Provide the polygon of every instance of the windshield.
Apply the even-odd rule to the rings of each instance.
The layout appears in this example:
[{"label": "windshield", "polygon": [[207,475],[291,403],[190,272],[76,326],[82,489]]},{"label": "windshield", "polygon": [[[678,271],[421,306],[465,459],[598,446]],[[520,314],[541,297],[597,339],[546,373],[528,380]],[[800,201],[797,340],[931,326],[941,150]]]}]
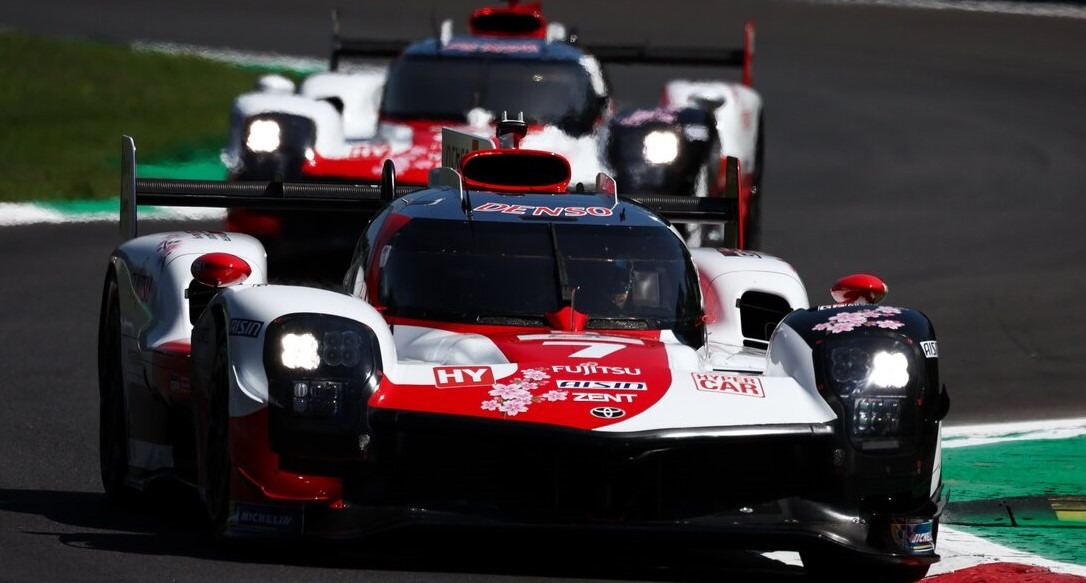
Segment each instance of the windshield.
[{"label": "windshield", "polygon": [[669,329],[690,331],[697,327],[702,314],[697,277],[678,236],[658,227],[538,223],[474,222],[416,218],[399,230],[383,251],[378,300],[390,315],[447,321],[517,325],[545,325],[544,315],[569,304],[589,316],[588,329]]},{"label": "windshield", "polygon": [[575,61],[554,61],[424,56],[410,56],[399,59],[390,69],[381,104],[381,114],[387,118],[403,120],[452,120],[464,122],[469,111],[476,108],[483,108],[498,116],[504,111],[513,117],[522,111],[528,122],[555,125],[570,135],[579,136],[590,133],[596,120],[601,113],[602,101],[593,91],[588,73]]}]

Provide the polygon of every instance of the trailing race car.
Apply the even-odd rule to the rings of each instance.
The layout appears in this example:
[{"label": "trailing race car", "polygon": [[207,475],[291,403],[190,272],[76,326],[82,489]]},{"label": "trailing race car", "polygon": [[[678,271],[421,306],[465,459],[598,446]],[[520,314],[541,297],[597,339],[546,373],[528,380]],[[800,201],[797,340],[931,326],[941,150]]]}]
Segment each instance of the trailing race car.
[{"label": "trailing race car", "polygon": [[[341,38],[336,24],[329,71],[312,74],[296,89],[290,81],[275,76],[263,80],[259,91],[238,97],[234,104],[229,141],[222,157],[233,180],[326,181],[377,184],[385,159],[393,159],[400,185],[424,186],[430,169],[441,165],[441,128],[454,127],[485,137],[493,135],[494,121],[504,112],[523,112],[530,129],[523,146],[560,152],[572,163],[573,183],[590,183],[601,170],[613,175],[626,193],[718,196],[723,191],[722,163],[729,155],[738,158],[747,186],[740,195],[739,247],[757,248],[764,145],[761,96],[752,88],[753,24],[746,24],[744,48],[732,50],[643,46],[581,46],[578,35],[544,18],[539,3],[520,4],[512,0],[508,6],[478,8],[469,19],[469,34],[453,34],[452,21],[446,21],[436,36],[415,42],[373,41]],[[227,228],[256,235],[277,257],[296,256],[310,261],[316,251],[341,250],[345,260],[358,233],[354,217],[231,209]],[[668,81],[659,107],[616,112],[604,64],[661,64],[742,68],[742,82],[679,80]],[[357,65],[375,59],[392,59],[387,67]],[[712,229],[705,243],[721,245],[719,229]]]},{"label": "trailing race car", "polygon": [[[842,278],[832,292],[836,304],[810,308],[802,280],[787,262],[759,252],[687,246],[673,222],[736,223],[737,161],[729,160],[726,198],[620,197],[606,174],[583,192],[569,192],[569,161],[551,152],[502,147],[471,152],[432,172],[429,186],[398,197],[390,162],[381,186],[135,180],[134,144],[125,137],[121,227],[126,240],[113,252],[106,271],[99,334],[102,480],[110,498],[127,501],[156,479],[175,478],[198,487],[215,530],[224,535],[361,536],[416,525],[616,533],[754,549],[797,549],[812,573],[920,579],[935,560],[939,520],[946,498],[941,478],[940,425],[950,403],[939,381],[937,341],[929,319],[913,309],[876,305],[887,292],[884,282],[865,273]],[[250,235],[228,232],[180,231],[135,236],[139,204],[361,211],[370,215],[339,290],[268,284],[264,248]]]}]

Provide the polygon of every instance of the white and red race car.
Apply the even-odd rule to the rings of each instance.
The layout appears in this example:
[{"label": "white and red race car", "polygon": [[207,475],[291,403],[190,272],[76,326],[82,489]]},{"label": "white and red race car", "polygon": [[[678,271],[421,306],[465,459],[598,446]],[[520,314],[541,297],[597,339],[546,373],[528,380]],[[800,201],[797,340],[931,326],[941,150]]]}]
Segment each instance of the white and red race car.
[{"label": "white and red race car", "polygon": [[[384,160],[394,160],[400,185],[424,186],[430,169],[441,166],[442,128],[451,127],[489,137],[501,112],[523,112],[529,128],[523,147],[557,151],[571,161],[572,184],[590,184],[600,170],[609,173],[626,193],[714,197],[723,193],[723,161],[729,156],[739,159],[745,186],[739,197],[739,248],[758,249],[764,143],[762,99],[752,83],[754,24],[746,23],[742,49],[640,46],[585,45],[562,24],[546,21],[539,4],[510,2],[508,6],[488,6],[471,13],[468,34],[455,34],[449,20],[434,37],[412,42],[373,41],[340,38],[337,25],[329,70],[310,75],[297,87],[283,77],[265,77],[258,91],[237,97],[233,107],[230,136],[222,157],[232,178],[241,180],[322,181],[374,184],[380,180]],[[358,233],[356,221],[349,217],[249,209],[230,209],[227,228],[256,235],[278,257],[296,256],[304,261],[311,253],[350,249]],[[742,70],[741,80],[672,79],[663,88],[661,103],[628,110],[617,106],[604,69],[610,65],[679,65]],[[705,229],[705,244],[723,245],[719,229]],[[387,66],[373,65],[373,59],[392,60]]]},{"label": "white and red race car", "polygon": [[[887,289],[877,277],[861,274],[841,278],[831,306],[810,307],[803,281],[786,261],[758,252],[687,246],[674,222],[736,222],[737,164],[730,159],[726,198],[622,197],[606,174],[585,192],[569,192],[570,163],[552,152],[503,147],[463,153],[431,173],[429,185],[398,198],[391,162],[379,188],[310,184],[279,184],[277,197],[265,197],[266,183],[135,180],[134,144],[125,137],[121,243],[111,255],[105,276],[100,322],[101,470],[106,493],[115,500],[129,500],[157,479],[177,479],[199,489],[210,521],[221,535],[360,537],[411,525],[621,532],[715,546],[798,550],[810,571],[918,580],[937,559],[938,524],[946,498],[941,478],[940,425],[950,403],[938,378],[938,349],[932,325],[918,310],[878,305]],[[254,237],[234,232],[178,231],[135,236],[139,204],[369,211],[340,291],[268,283],[265,250]]]}]

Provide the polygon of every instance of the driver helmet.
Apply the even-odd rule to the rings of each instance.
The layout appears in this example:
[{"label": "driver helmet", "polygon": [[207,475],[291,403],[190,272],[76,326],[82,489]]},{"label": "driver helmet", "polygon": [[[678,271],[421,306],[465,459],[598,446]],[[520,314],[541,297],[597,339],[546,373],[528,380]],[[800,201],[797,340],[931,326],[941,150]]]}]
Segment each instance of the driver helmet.
[{"label": "driver helmet", "polygon": [[603,282],[607,295],[613,304],[620,306],[627,302],[632,291],[634,283],[632,263],[627,260],[622,259],[618,259],[607,263],[606,275]]}]

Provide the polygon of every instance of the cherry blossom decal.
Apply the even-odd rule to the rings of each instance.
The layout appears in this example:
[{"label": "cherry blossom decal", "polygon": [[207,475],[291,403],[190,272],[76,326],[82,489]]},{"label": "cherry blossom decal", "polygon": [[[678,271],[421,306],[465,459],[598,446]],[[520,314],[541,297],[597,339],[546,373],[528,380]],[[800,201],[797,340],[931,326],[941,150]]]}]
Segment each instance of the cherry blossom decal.
[{"label": "cherry blossom decal", "polygon": [[541,369],[526,369],[521,372],[521,378],[514,378],[504,383],[494,383],[488,394],[493,398],[482,402],[481,409],[488,411],[498,411],[506,416],[513,417],[521,413],[527,412],[529,407],[532,403],[566,401],[568,396],[568,391],[552,390],[540,393],[535,391],[551,376]]},{"label": "cherry blossom decal", "polygon": [[858,311],[842,312],[829,317],[827,322],[819,323],[812,328],[816,331],[825,331],[831,333],[838,333],[850,331],[862,327],[876,327],[886,329],[897,329],[903,327],[904,323],[898,320],[881,319],[901,314],[901,309],[890,307],[879,307],[877,308]]}]

